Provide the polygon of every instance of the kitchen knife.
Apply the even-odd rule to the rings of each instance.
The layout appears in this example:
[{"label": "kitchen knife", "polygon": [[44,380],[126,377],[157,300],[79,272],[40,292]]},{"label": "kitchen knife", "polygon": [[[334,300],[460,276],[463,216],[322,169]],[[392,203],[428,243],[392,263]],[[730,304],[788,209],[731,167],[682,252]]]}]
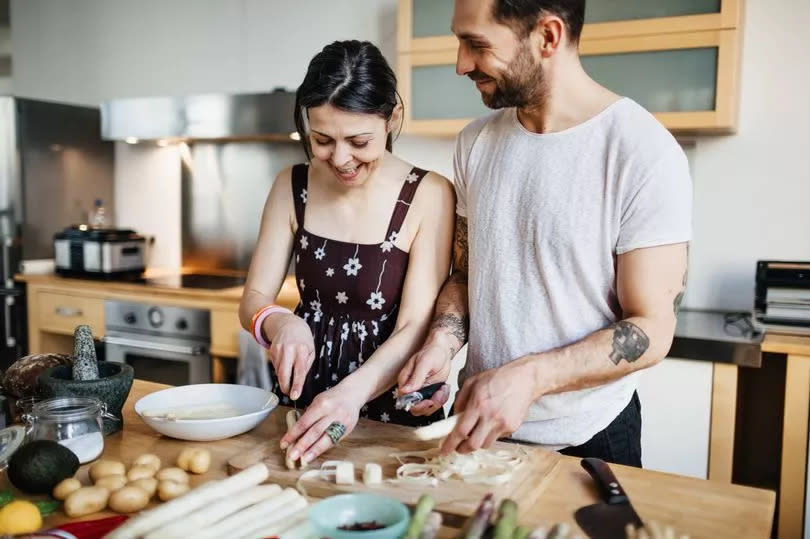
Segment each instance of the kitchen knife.
[{"label": "kitchen knife", "polygon": [[633,508],[629,499],[607,463],[597,458],[586,458],[581,461],[582,467],[587,471],[596,483],[603,501],[599,503],[583,507],[577,510],[574,515],[576,521],[589,537],[593,539],[622,539],[626,537],[625,530],[627,524],[631,524],[636,528],[643,528],[643,523]]}]

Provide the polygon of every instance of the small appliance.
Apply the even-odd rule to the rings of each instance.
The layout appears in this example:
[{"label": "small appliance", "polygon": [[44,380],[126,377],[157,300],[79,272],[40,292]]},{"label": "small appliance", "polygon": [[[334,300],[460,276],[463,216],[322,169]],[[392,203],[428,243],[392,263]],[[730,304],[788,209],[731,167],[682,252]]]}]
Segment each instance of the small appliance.
[{"label": "small appliance", "polygon": [[93,228],[86,225],[77,225],[65,229],[54,236],[55,272],[61,275],[79,277],[120,278],[141,276],[145,268],[145,238],[128,229]]}]

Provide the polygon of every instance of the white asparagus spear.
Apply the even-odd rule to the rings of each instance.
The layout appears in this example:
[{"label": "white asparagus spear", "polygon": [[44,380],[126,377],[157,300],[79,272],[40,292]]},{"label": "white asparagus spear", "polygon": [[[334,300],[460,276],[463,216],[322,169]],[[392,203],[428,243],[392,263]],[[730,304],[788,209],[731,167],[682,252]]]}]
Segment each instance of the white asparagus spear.
[{"label": "white asparagus spear", "polygon": [[302,508],[301,503],[306,505],[306,501],[298,492],[291,488],[283,489],[281,494],[232,514],[219,522],[195,534],[194,539],[217,539],[226,537],[233,539],[254,531],[275,521],[275,517],[293,507],[297,510]]},{"label": "white asparagus spear", "polygon": [[[287,431],[288,432],[293,428],[299,417],[298,410],[289,410],[286,415],[286,419]],[[289,458],[285,451],[285,463],[287,468],[291,470],[295,469],[295,461]],[[290,448],[288,446],[287,450],[288,452]]]},{"label": "white asparagus spear", "polygon": [[274,484],[269,485],[261,485],[250,488],[229,498],[199,509],[146,535],[144,539],[171,539],[188,537],[194,535],[198,531],[244,508],[275,496],[281,492],[281,486]]},{"label": "white asparagus spear", "polygon": [[186,494],[167,502],[141,514],[137,517],[129,520],[108,535],[106,539],[133,539],[141,536],[167,523],[183,517],[189,513],[218,499],[226,497],[263,482],[269,477],[268,467],[262,463],[258,463],[226,479],[219,481],[212,481],[194,489]]},{"label": "white asparagus spear", "polygon": [[420,440],[432,440],[444,438],[452,432],[462,413],[459,413],[443,420],[435,422],[429,425],[415,429],[414,432],[414,436]]},{"label": "white asparagus spear", "polygon": [[[300,496],[287,506],[281,508],[272,514],[262,515],[262,519],[257,519],[255,526],[251,525],[248,532],[238,537],[237,539],[253,539],[262,528],[277,525],[282,525],[297,514],[301,510],[307,507],[307,501]],[[266,535],[259,535],[258,538],[269,537]]]},{"label": "white asparagus spear", "polygon": [[308,509],[304,508],[296,512],[283,520],[261,528],[245,536],[247,539],[262,539],[268,537],[282,537],[287,533],[299,526],[303,523],[308,522]]}]

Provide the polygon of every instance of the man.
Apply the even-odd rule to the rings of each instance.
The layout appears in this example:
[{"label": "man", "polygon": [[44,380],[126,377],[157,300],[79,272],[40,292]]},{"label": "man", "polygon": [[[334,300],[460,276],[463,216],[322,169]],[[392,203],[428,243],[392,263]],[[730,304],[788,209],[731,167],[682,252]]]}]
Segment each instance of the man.
[{"label": "man", "polygon": [[[470,124],[460,134],[454,159],[457,208],[454,268],[437,301],[435,318],[423,348],[409,360],[398,378],[402,394],[448,378],[452,358],[469,338],[468,355],[454,409],[463,413],[442,446],[443,451],[473,451],[504,437],[546,446],[570,455],[599,457],[611,462],[641,466],[640,405],[636,391],[637,371],[656,364],[668,353],[686,280],[687,248],[691,230],[691,185],[687,160],[673,137],[641,106],[602,87],[585,73],[578,57],[578,42],[584,19],[585,0],[456,0],[452,28],[459,40],[457,72],[474,80],[485,104],[497,111]],[[418,414],[430,414],[450,397],[447,386],[412,410]]]}]

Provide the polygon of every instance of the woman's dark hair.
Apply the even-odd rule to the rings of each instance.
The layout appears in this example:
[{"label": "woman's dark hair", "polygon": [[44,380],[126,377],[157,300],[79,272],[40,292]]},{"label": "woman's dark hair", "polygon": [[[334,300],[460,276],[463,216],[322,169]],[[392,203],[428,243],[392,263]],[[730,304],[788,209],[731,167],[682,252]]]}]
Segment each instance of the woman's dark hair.
[{"label": "woman's dark hair", "polygon": [[[343,111],[377,115],[386,120],[390,119],[394,109],[401,100],[397,91],[397,82],[395,74],[378,48],[368,41],[349,40],[332,42],[312,58],[303,81],[297,90],[294,115],[295,125],[308,158],[311,158],[311,150],[305,127],[304,116],[308,108],[329,104]],[[393,136],[389,133],[386,143],[386,150],[392,151]]]}]

